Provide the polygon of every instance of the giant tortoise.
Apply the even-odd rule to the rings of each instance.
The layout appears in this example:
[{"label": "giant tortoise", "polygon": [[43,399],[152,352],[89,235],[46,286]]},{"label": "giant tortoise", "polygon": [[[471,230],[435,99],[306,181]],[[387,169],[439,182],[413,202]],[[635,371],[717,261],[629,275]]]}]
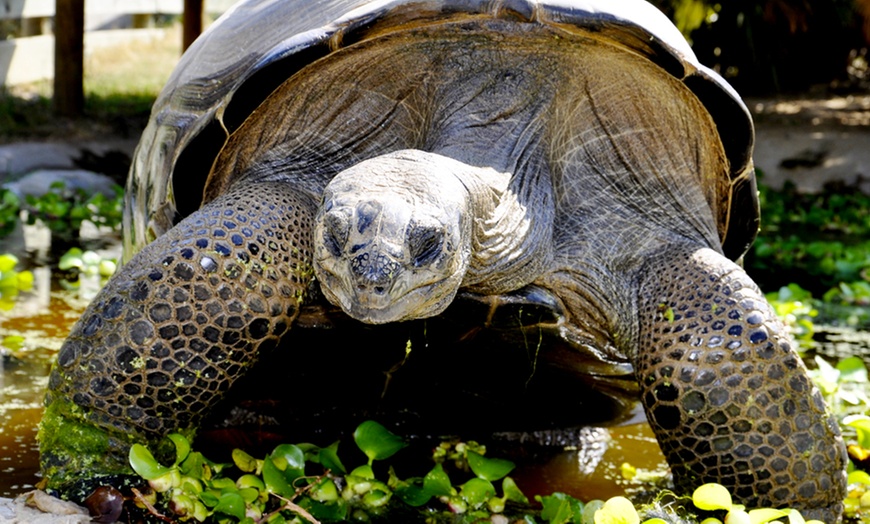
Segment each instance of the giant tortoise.
[{"label": "giant tortoise", "polygon": [[845,487],[845,451],[839,430],[793,347],[785,328],[738,262],[758,232],[759,215],[752,159],[754,128],[744,103],[721,77],[698,62],[680,34],[660,12],[641,0],[439,0],[327,1],[249,0],[224,15],[188,50],[157,101],[131,167],[124,227],[126,262],[85,312],[60,351],[50,379],[40,437],[42,469],[50,487],[62,488],[84,478],[129,473],[125,455],[133,442],[154,442],[173,430],[192,435],[222,396],[278,346],[281,353],[330,351],[294,345],[294,334],[318,323],[299,320],[313,311],[340,310],[344,324],[394,330],[420,319],[438,320],[458,301],[489,305],[489,315],[455,315],[453,321],[484,329],[505,310],[523,317],[519,330],[531,327],[524,310],[541,312],[538,332],[562,342],[560,350],[536,350],[533,364],[567,369],[578,384],[629,378],[681,489],[712,481],[725,484],[743,503],[795,507],[832,520],[839,518]]}]

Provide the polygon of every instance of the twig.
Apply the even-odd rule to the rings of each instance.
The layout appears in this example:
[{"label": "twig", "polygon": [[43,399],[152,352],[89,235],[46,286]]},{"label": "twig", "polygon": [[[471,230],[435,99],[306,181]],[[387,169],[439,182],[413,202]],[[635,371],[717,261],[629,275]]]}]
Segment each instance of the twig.
[{"label": "twig", "polygon": [[303,518],[313,524],[321,524],[319,521],[303,508],[293,502],[292,501],[281,496],[273,493],[273,495],[285,502],[283,506],[265,516],[256,522],[258,523],[267,522],[272,516],[285,510],[290,510]]},{"label": "twig", "polygon": [[173,524],[177,524],[177,522],[171,518],[161,514],[156,509],[151,503],[146,500],[144,496],[137,488],[133,487],[131,490],[135,496],[136,499],[140,502],[148,509],[149,513],[161,520]]}]

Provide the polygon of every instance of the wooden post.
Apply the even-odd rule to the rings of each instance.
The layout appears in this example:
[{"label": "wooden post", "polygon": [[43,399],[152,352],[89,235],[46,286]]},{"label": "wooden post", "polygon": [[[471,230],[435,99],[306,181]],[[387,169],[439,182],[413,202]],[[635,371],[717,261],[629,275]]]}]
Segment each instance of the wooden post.
[{"label": "wooden post", "polygon": [[183,27],[183,50],[186,50],[202,31],[203,9],[203,0],[184,0]]},{"label": "wooden post", "polygon": [[63,117],[74,118],[82,115],[84,108],[83,72],[84,48],[84,0],[55,0],[55,24],[54,91],[53,98],[55,114]]}]

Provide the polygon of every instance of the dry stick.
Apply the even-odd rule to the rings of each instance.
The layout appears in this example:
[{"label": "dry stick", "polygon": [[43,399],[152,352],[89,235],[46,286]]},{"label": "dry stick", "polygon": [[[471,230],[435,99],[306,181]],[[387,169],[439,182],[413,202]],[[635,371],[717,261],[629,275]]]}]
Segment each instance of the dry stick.
[{"label": "dry stick", "polygon": [[[320,524],[320,522],[304,509],[293,502],[275,493],[271,494],[284,501],[285,505],[262,517],[257,523],[267,522],[272,516],[285,510],[290,510],[313,524]],[[297,481],[299,480],[312,478],[317,481],[321,480],[328,477],[331,472],[328,468],[321,476],[312,476],[300,477]],[[310,483],[303,487],[297,487],[294,499],[307,491],[311,489],[314,483]]]},{"label": "dry stick", "polygon": [[165,522],[173,524],[178,524],[176,521],[158,512],[152,504],[146,500],[144,496],[137,488],[134,487],[130,489],[134,494],[137,500],[141,502],[148,510],[152,515]]},{"label": "dry stick", "polygon": [[292,501],[281,496],[273,493],[273,495],[285,502],[283,506],[265,516],[256,522],[258,523],[267,522],[272,516],[285,510],[290,510],[313,524],[322,524],[303,508],[293,502]]}]

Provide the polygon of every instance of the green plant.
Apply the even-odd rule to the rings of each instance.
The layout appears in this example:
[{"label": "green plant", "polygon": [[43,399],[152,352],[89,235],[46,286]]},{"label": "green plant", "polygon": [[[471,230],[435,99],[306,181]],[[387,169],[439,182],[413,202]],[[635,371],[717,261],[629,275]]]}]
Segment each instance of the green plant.
[{"label": "green plant", "polygon": [[817,316],[818,312],[814,307],[811,293],[794,283],[781,288],[777,292],[765,294],[766,298],[774,308],[775,312],[784,322],[795,339],[802,348],[806,349],[814,344],[812,339],[815,332],[815,327],[812,319]]},{"label": "green plant", "polygon": [[863,360],[857,357],[848,357],[833,365],[816,356],[817,369],[810,369],[810,375],[825,397],[829,407],[837,418],[845,439],[850,460],[847,479],[848,491],[844,502],[845,508],[844,515],[849,521],[870,522],[870,473],[870,431],[870,382],[866,365]]},{"label": "green plant", "polygon": [[7,236],[13,230],[19,219],[20,211],[20,201],[16,194],[9,190],[4,188],[0,188],[0,238]]},{"label": "green plant", "polygon": [[49,191],[42,195],[29,195],[25,198],[27,206],[27,224],[33,224],[39,221],[46,225],[53,233],[76,236],[84,221],[88,221],[97,226],[104,226],[114,229],[120,225],[122,219],[123,201],[123,189],[119,186],[115,186],[115,196],[110,198],[101,193],[90,195],[80,189],[72,191],[66,189],[65,184],[61,181],[51,183]]},{"label": "green plant", "polygon": [[[436,455],[443,459],[449,456],[465,464],[473,476],[455,488],[440,461],[423,477],[402,480],[391,467],[387,479],[379,479],[372,466],[375,461],[387,460],[407,445],[403,440],[376,422],[366,421],[354,431],[354,441],[369,461],[348,472],[337,455],[338,442],[324,448],[309,444],[282,444],[262,459],[257,459],[240,450],[235,450],[232,455],[235,470],[241,474],[235,479],[219,475],[230,470],[230,465],[212,463],[198,452],[191,452],[188,440],[177,433],[169,436],[175,449],[175,459],[171,466],[161,465],[145,446],[137,445],[131,447],[129,458],[131,466],[158,493],[164,494],[168,506],[177,516],[203,521],[210,517],[220,520],[231,517],[239,522],[282,522],[294,519],[340,521],[350,518],[358,519],[383,512],[394,496],[411,507],[421,507],[436,498],[454,513],[476,516],[502,512],[508,501],[527,504],[528,500],[507,475],[514,466],[507,460],[486,458],[478,445],[454,445],[448,454],[443,446]],[[498,496],[493,482],[501,480],[502,496]]]},{"label": "green plant", "polygon": [[77,247],[72,247],[60,257],[58,264],[58,268],[63,271],[71,271],[81,275],[91,276],[98,275],[104,278],[108,278],[115,272],[117,265],[117,261],[113,258],[106,258],[93,251],[83,251]]},{"label": "green plant", "polygon": [[831,187],[818,194],[799,193],[793,185],[788,184],[780,191],[775,191],[761,184],[759,192],[762,213],[760,234],[746,259],[746,270],[767,288],[783,286],[791,282],[802,282],[813,293],[821,294],[844,281],[848,283],[867,280],[870,261],[870,197],[858,191],[846,191]]},{"label": "green plant", "polygon": [[21,271],[15,270],[19,260],[14,255],[8,254],[4,254],[0,256],[0,310],[10,310],[14,307],[15,301],[21,291],[30,291],[33,284],[33,274],[29,271]]},{"label": "green plant", "polygon": [[[510,521],[533,523],[538,520],[552,524],[666,524],[662,516],[681,513],[691,521],[712,524],[763,524],[788,520],[789,524],[806,524],[798,510],[764,508],[747,510],[741,505],[734,504],[727,489],[717,484],[702,485],[689,497],[679,497],[665,489],[648,505],[636,505],[623,496],[583,502],[563,493],[534,497],[541,508],[534,508],[509,475],[514,466],[510,461],[484,456],[485,448],[473,442],[441,443],[433,453],[434,467],[424,476],[401,480],[391,466],[385,480],[375,472],[374,463],[391,458],[406,446],[405,441],[376,422],[366,420],[354,431],[354,441],[368,461],[348,472],[338,456],[338,442],[324,448],[309,444],[282,444],[260,460],[238,449],[232,452],[233,464],[217,464],[191,449],[189,441],[178,433],[168,436],[175,450],[173,464],[164,467],[145,446],[133,445],[128,458],[135,472],[147,480],[159,497],[136,492],[138,504],[155,514],[160,506],[180,520],[251,523],[366,521],[402,506],[419,509],[419,520],[429,522],[471,522],[494,521],[493,516],[510,512]],[[447,472],[448,466],[467,473],[461,483],[454,484]],[[501,480],[501,497],[493,482]]]}]

